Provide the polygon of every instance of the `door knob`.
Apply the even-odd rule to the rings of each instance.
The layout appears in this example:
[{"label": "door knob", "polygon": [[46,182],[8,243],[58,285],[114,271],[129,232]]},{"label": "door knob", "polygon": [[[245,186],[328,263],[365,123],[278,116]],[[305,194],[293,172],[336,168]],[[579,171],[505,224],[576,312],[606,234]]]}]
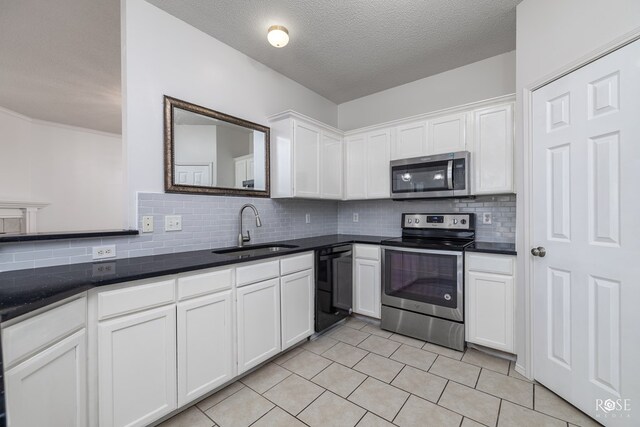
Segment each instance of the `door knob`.
[{"label": "door knob", "polygon": [[546,253],[546,249],[544,247],[540,246],[541,247],[536,247],[531,249],[531,253],[533,256],[544,257],[545,257]]}]

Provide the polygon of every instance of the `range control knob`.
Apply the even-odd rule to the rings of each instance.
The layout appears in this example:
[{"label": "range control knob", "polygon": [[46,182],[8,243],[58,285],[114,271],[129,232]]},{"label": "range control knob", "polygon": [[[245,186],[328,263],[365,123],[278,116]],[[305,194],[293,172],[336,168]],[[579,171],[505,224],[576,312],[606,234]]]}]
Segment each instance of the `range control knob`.
[{"label": "range control knob", "polygon": [[467,223],[467,220],[466,219],[461,219],[460,221],[462,225],[463,223],[463,225]]},{"label": "range control knob", "polygon": [[457,219],[453,219],[453,224],[455,224],[453,225],[458,224],[458,220]]},{"label": "range control knob", "polygon": [[410,219],[407,219],[407,223],[411,224],[412,223],[412,219],[408,218]]},{"label": "range control knob", "polygon": [[416,225],[417,224],[421,221],[417,218],[415,220]]}]

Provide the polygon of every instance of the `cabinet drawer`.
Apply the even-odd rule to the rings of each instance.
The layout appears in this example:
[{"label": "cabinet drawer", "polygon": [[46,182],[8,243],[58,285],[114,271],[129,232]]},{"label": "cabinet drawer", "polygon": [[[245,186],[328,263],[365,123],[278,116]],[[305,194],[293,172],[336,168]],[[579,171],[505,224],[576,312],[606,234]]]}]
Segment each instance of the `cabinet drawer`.
[{"label": "cabinet drawer", "polygon": [[190,275],[178,278],[178,299],[182,300],[223,290],[230,289],[233,283],[233,269],[229,268],[219,269],[203,273]]},{"label": "cabinet drawer", "polygon": [[175,301],[175,279],[125,287],[115,290],[102,292],[98,294],[98,319],[100,320],[128,313],[130,313],[171,303]]},{"label": "cabinet drawer", "polygon": [[355,258],[367,259],[379,261],[380,259],[380,250],[379,246],[369,245],[355,245]]},{"label": "cabinet drawer", "polygon": [[313,253],[306,253],[304,254],[285,258],[280,260],[281,275],[284,275],[313,268],[314,260]]},{"label": "cabinet drawer", "polygon": [[86,322],[86,298],[83,297],[3,329],[2,334],[2,345],[4,357],[5,369],[15,362],[48,346],[84,326]]},{"label": "cabinet drawer", "polygon": [[277,277],[280,275],[280,260],[275,260],[273,261],[263,262],[244,266],[236,268],[236,280],[237,286],[243,286],[252,283]]},{"label": "cabinet drawer", "polygon": [[472,271],[484,272],[497,274],[512,275],[514,274],[514,257],[509,255],[482,254],[476,253],[467,253],[466,264],[467,270]]}]

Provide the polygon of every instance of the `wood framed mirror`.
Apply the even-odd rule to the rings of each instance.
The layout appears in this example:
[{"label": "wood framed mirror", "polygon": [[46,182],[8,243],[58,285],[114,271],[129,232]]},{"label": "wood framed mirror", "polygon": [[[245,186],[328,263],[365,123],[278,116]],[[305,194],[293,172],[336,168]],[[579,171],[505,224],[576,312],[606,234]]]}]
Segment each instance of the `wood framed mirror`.
[{"label": "wood framed mirror", "polygon": [[165,192],[178,193],[257,197],[270,197],[269,160],[270,128],[213,110],[171,97],[164,96]]}]

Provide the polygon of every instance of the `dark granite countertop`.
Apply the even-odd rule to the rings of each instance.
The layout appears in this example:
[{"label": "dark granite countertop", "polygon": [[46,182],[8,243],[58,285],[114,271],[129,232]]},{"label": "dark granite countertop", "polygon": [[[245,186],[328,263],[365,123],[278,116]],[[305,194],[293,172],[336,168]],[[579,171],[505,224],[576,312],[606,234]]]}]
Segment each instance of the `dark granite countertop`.
[{"label": "dark granite countertop", "polygon": [[329,235],[268,243],[296,245],[296,248],[284,249],[272,254],[244,258],[231,254],[215,254],[210,250],[205,250],[105,261],[11,271],[0,273],[0,322],[6,321],[74,295],[96,287],[118,283],[179,273],[288,255],[341,244],[358,243],[378,244],[389,237],[349,235]]},{"label": "dark granite countertop", "polygon": [[511,243],[487,242],[475,241],[473,244],[465,248],[465,251],[470,252],[478,252],[499,254],[510,255],[517,255],[515,247],[515,244]]},{"label": "dark granite countertop", "polygon": [[67,239],[90,238],[124,236],[137,235],[139,234],[138,230],[101,230],[97,231],[79,231],[57,232],[24,233],[20,234],[18,233],[14,234],[10,233],[4,234],[0,234],[0,243],[10,243],[30,241],[58,240]]}]

